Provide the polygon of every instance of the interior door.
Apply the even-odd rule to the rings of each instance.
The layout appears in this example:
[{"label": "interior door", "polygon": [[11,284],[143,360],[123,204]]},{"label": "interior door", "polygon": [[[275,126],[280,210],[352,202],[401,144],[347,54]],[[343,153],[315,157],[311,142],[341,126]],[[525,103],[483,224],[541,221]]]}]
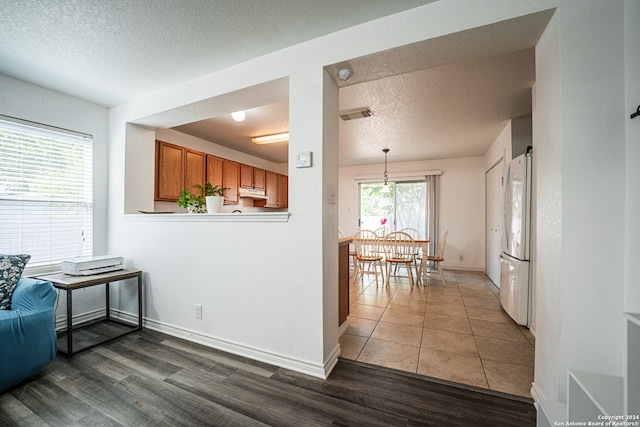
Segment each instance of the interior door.
[{"label": "interior door", "polygon": [[501,207],[502,179],[503,159],[491,168],[486,174],[486,271],[487,275],[497,287],[500,287],[500,262],[499,257],[501,252],[500,237]]}]

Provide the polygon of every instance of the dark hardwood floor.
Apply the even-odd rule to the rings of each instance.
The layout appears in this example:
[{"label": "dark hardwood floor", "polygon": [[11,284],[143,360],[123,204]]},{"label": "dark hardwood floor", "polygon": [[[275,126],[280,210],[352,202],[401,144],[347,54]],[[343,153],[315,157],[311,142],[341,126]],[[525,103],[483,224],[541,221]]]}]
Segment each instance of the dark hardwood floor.
[{"label": "dark hardwood floor", "polygon": [[146,330],[128,335],[80,353],[69,359],[60,355],[37,376],[0,395],[0,426],[250,426],[254,425],[293,426],[331,425],[344,426],[535,426],[535,410],[531,400],[455,386],[441,381],[344,360],[340,361],[328,379],[322,380],[212,349],[151,331]]}]

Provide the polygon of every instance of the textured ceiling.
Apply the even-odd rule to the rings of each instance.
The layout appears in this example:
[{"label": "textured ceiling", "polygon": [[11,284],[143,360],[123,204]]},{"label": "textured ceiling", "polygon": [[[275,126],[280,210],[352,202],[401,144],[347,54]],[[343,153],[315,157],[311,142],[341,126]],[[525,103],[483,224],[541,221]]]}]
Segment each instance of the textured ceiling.
[{"label": "textured ceiling", "polygon": [[534,48],[407,73],[344,87],[340,89],[340,109],[349,109],[361,106],[369,106],[374,114],[369,118],[340,122],[340,165],[349,165],[373,163],[382,159],[382,148],[390,148],[389,161],[407,161],[419,159],[437,159],[483,155],[504,127],[509,119],[531,115],[532,107],[531,88],[535,80]]},{"label": "textured ceiling", "polygon": [[[339,131],[340,141],[339,164],[343,166],[380,163],[383,159],[382,148],[390,148],[389,162],[476,156],[483,155],[510,119],[532,115],[532,87],[535,81],[535,57],[534,46],[552,14],[548,11],[418,43],[328,66],[328,70],[340,87],[340,111],[369,106],[373,112],[372,117],[340,122]],[[276,108],[285,115],[286,105],[276,103],[249,111],[245,123],[234,123],[228,114],[176,128],[183,132],[277,162],[285,162],[287,158],[286,142],[270,146],[258,146],[250,142],[250,136],[280,132],[288,123],[279,120],[269,132],[264,130],[264,123],[256,123],[259,117],[276,115],[263,110]],[[345,66],[352,68],[355,75],[345,83],[337,78],[337,71]]]},{"label": "textured ceiling", "polygon": [[62,92],[109,107],[118,105],[136,97],[223,69],[237,63],[374,19],[429,3],[434,0],[141,0],[0,0],[0,73]]},{"label": "textured ceiling", "polygon": [[[222,69],[239,62],[383,16],[432,2],[428,0],[123,0],[42,0],[0,1],[0,73],[106,106],[115,106],[129,100]],[[382,148],[390,147],[389,162],[482,155],[509,119],[531,114],[531,86],[535,80],[534,53],[532,49],[551,16],[549,11],[470,30],[327,66],[332,76],[345,64],[354,69],[354,77],[347,82],[336,80],[340,88],[340,109],[370,106],[374,116],[340,123],[340,166],[382,162]],[[240,124],[232,121],[227,111],[219,111],[216,117],[201,116],[195,124],[183,119],[180,111],[162,113],[148,119],[147,126],[168,127],[276,162],[287,162],[287,143],[258,146],[249,142],[251,136],[281,132],[288,127],[287,82],[274,82],[223,96],[224,100],[207,100],[192,108],[211,112],[213,105],[247,104],[247,120]]]}]

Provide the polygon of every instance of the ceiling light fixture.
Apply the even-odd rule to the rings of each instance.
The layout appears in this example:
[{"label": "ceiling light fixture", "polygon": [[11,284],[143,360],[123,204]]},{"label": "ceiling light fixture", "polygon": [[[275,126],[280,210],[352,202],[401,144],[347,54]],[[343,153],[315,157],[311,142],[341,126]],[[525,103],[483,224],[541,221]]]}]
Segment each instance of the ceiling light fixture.
[{"label": "ceiling light fixture", "polygon": [[385,157],[384,178],[384,184],[381,190],[382,193],[390,193],[390,188],[388,184],[387,165],[387,154],[389,150],[390,149],[386,148],[382,150],[384,153]]},{"label": "ceiling light fixture", "polygon": [[338,71],[338,76],[341,80],[346,81],[350,79],[353,75],[353,71],[351,68],[345,67],[347,68],[343,68]]},{"label": "ceiling light fixture", "polygon": [[286,133],[282,133],[262,136],[254,137],[252,138],[252,142],[259,144],[267,144],[281,142],[285,142],[289,140],[289,132],[284,132]]},{"label": "ceiling light fixture", "polygon": [[233,112],[232,115],[233,120],[234,120],[237,122],[241,122],[245,120],[246,116],[246,114],[244,110],[240,110],[242,111]]}]

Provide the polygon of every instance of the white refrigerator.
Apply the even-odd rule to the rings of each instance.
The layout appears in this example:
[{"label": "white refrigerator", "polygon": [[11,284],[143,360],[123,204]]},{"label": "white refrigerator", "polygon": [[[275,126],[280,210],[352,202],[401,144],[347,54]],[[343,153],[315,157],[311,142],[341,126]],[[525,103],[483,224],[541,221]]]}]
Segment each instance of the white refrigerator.
[{"label": "white refrigerator", "polygon": [[531,212],[531,154],[529,152],[515,158],[507,164],[505,168],[502,201],[503,208],[502,221],[500,284],[500,299],[502,307],[518,324],[530,327],[531,318],[531,274],[530,270]]}]

